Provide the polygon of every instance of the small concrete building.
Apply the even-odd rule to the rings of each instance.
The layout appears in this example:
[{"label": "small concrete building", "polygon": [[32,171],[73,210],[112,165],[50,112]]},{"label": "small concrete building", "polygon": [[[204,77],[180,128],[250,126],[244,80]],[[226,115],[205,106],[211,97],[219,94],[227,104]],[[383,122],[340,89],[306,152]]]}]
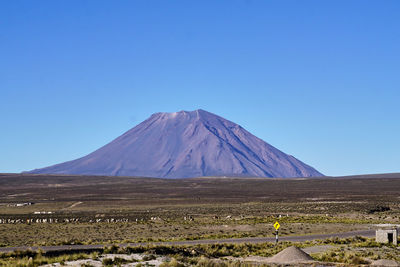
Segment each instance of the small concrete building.
[{"label": "small concrete building", "polygon": [[397,245],[398,239],[398,229],[395,227],[385,227],[376,230],[376,242],[381,243],[391,243],[395,245]]}]

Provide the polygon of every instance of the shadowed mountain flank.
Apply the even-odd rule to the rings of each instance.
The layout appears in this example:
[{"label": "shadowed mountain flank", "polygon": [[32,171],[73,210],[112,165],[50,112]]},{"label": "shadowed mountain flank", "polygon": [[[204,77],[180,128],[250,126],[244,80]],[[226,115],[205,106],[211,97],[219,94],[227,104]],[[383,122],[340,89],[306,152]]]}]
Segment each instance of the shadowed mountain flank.
[{"label": "shadowed mountain flank", "polygon": [[295,158],[286,154],[253,135],[235,123],[203,110],[198,110],[190,112],[185,111],[170,113],[155,113],[149,118],[106,145],[88,155],[78,159],[48,167],[31,171],[30,173],[125,176],[140,176],[170,178],[180,178],[210,176],[242,176],[265,177],[300,177],[323,176],[318,171]]}]

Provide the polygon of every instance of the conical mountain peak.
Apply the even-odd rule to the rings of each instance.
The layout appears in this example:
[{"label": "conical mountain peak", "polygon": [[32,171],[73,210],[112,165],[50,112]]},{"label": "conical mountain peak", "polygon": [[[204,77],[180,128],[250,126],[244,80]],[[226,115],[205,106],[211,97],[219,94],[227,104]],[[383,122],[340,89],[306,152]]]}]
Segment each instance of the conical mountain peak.
[{"label": "conical mountain peak", "polygon": [[198,110],[190,111],[184,111],[184,110],[176,112],[163,112],[155,113],[151,116],[155,116],[162,119],[176,119],[180,118],[193,119],[197,119],[204,118],[202,119],[213,117],[217,117],[222,119],[222,118],[214,114],[207,111],[200,109],[196,109]]},{"label": "conical mountain peak", "polygon": [[284,153],[248,132],[237,124],[204,110],[199,109],[192,111],[183,111],[167,113],[155,113],[149,118],[103,147],[86,156],[79,159],[32,171],[34,173],[71,174],[129,176],[140,176],[176,178],[207,176],[245,176],[268,177],[298,177],[323,176],[319,172],[295,158]]}]

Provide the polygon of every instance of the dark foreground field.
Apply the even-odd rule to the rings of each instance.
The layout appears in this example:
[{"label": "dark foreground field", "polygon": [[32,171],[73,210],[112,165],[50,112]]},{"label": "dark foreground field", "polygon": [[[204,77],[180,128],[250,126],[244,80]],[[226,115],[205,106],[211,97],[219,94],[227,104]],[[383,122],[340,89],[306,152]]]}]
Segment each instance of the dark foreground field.
[{"label": "dark foreground field", "polygon": [[[146,178],[10,174],[0,174],[0,246],[47,245],[86,243],[103,243],[156,241],[273,236],[272,224],[278,219],[282,225],[280,235],[296,235],[343,232],[369,229],[373,223],[398,223],[400,212],[400,175],[394,174],[377,176],[303,179],[217,178],[179,179],[174,180]],[[32,205],[18,206],[23,203],[33,203]]]},{"label": "dark foreground field", "polygon": [[399,201],[400,174],[393,174],[365,176],[314,178],[283,179],[261,178],[209,178],[175,179],[137,178],[123,177],[77,176],[37,175],[21,174],[0,174],[0,202],[8,203],[28,201],[41,202],[97,201],[111,203],[122,201],[135,205],[164,204],[198,204],[221,203],[275,202],[320,201]]}]

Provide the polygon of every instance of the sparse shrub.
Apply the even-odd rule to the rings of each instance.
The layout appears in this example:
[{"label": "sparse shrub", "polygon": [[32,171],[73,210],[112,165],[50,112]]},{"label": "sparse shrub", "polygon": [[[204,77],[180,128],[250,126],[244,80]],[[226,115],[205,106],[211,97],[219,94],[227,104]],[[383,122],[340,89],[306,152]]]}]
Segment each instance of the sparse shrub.
[{"label": "sparse shrub", "polygon": [[115,245],[113,245],[109,247],[107,247],[104,249],[104,253],[109,254],[107,253],[113,254],[118,253],[119,249],[119,246],[114,244]]},{"label": "sparse shrub", "polygon": [[109,258],[106,258],[102,260],[102,264],[105,266],[113,266],[113,259]]},{"label": "sparse shrub", "polygon": [[106,258],[102,260],[103,265],[108,266],[119,266],[123,264],[134,262],[137,262],[137,260],[135,259],[128,260],[120,257],[115,257],[113,258]]},{"label": "sparse shrub", "polygon": [[150,255],[146,255],[143,257],[143,261],[148,261],[157,259],[156,258],[156,256],[152,254],[148,254]]},{"label": "sparse shrub", "polygon": [[357,247],[381,247],[385,244],[379,243],[378,243],[374,240],[372,239],[370,239],[355,245]]},{"label": "sparse shrub", "polygon": [[378,212],[382,212],[389,211],[390,209],[390,207],[386,206],[378,205],[375,207],[371,208],[368,210],[368,214],[372,214]]},{"label": "sparse shrub", "polygon": [[365,264],[369,263],[369,262],[358,256],[354,256],[351,260],[351,262],[349,263],[357,265],[363,264]]},{"label": "sparse shrub", "polygon": [[164,262],[159,266],[162,267],[184,267],[185,265],[179,262],[174,258],[173,258],[168,262]]}]

